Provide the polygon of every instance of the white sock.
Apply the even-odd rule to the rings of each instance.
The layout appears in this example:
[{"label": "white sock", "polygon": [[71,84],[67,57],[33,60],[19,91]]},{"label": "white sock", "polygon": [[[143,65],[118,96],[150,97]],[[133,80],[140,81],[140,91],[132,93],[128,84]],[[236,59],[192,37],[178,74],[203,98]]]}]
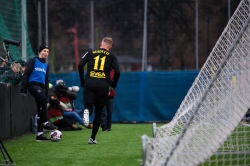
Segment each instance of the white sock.
[{"label": "white sock", "polygon": [[37,132],[37,136],[39,136],[44,133],[42,132]]}]

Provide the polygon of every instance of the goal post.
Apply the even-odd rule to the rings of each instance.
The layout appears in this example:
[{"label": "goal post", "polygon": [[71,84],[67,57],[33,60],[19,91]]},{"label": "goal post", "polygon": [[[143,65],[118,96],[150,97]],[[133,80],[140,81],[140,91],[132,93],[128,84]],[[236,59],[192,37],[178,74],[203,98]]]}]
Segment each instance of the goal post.
[{"label": "goal post", "polygon": [[150,138],[144,135],[142,140],[143,144],[143,165],[147,166],[160,165],[174,166],[201,165],[215,165],[243,165],[250,162],[249,150],[250,142],[250,126],[239,124],[250,107],[250,14],[250,0],[242,0],[224,30],[199,73],[170,123],[157,127],[153,123],[153,136]]}]

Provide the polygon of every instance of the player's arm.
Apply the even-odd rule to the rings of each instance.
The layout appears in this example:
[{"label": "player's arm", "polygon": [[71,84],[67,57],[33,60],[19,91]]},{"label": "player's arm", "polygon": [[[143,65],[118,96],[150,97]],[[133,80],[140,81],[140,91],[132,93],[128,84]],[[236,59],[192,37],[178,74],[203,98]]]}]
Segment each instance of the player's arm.
[{"label": "player's arm", "polygon": [[112,87],[115,88],[116,88],[120,75],[119,63],[118,62],[117,58],[115,57],[112,63],[112,68],[114,71],[114,79],[112,83],[111,84]]},{"label": "player's arm", "polygon": [[78,70],[81,83],[81,87],[84,87],[84,65],[87,63],[88,59],[88,53],[90,52],[88,52],[84,54],[80,61],[78,65]]},{"label": "player's arm", "polygon": [[45,78],[45,94],[48,98],[48,94],[49,82],[49,66],[48,64]]},{"label": "player's arm", "polygon": [[27,92],[27,85],[29,77],[33,70],[35,62],[35,58],[33,58],[29,60],[26,66],[25,72],[24,73],[22,77],[21,89],[21,93],[22,93],[26,94]]}]

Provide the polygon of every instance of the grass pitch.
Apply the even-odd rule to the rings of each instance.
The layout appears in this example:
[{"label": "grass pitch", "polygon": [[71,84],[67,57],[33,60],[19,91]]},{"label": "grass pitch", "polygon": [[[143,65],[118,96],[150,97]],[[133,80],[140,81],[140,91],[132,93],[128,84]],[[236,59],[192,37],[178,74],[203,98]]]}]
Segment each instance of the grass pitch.
[{"label": "grass pitch", "polygon": [[[112,132],[103,132],[100,128],[96,138],[98,144],[94,145],[87,144],[91,134],[91,130],[85,128],[81,131],[62,131],[62,140],[58,142],[35,142],[36,134],[30,134],[8,141],[3,142],[4,145],[15,164],[19,166],[53,166],[57,165],[74,166],[94,165],[99,166],[131,166],[140,165],[141,160],[142,158],[141,137],[144,133],[151,137],[152,133],[152,124],[112,124]],[[44,135],[49,136],[50,132],[48,132]],[[0,155],[0,160],[2,160],[2,155]],[[0,165],[3,164],[1,161]]]},{"label": "grass pitch", "polygon": [[[113,124],[111,132],[102,132],[100,128],[96,138],[98,143],[95,145],[90,145],[87,143],[92,131],[85,128],[81,131],[62,131],[62,140],[58,142],[35,142],[36,134],[30,134],[8,141],[3,142],[3,143],[14,163],[18,166],[53,166],[57,165],[70,166],[87,166],[91,165],[100,166],[139,166],[142,158],[142,144],[141,137],[144,133],[150,137],[152,136],[152,124]],[[210,160],[203,164],[211,166],[216,165],[249,165],[250,161],[249,153],[244,154],[225,155],[217,156],[212,156]],[[242,137],[250,138],[250,128],[245,128],[247,134]],[[3,157],[0,153],[0,165],[4,165]],[[241,132],[242,128],[237,128],[236,132]],[[239,146],[240,140],[234,142]],[[249,140],[247,139],[246,145],[250,145]],[[44,135],[49,136],[49,131]],[[157,124],[158,127],[164,124]],[[234,133],[231,137],[235,137]]]}]

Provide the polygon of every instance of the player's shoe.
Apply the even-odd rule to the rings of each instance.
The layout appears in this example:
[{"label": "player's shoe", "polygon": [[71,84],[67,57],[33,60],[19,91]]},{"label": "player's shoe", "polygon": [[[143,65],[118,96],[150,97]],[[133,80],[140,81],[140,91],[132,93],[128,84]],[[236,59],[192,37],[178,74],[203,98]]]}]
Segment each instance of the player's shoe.
[{"label": "player's shoe", "polygon": [[91,137],[88,142],[88,144],[97,144],[97,141],[92,139]]},{"label": "player's shoe", "polygon": [[112,130],[110,129],[109,127],[107,130],[108,132]]},{"label": "player's shoe", "polygon": [[83,122],[86,127],[90,126],[89,125],[89,110],[87,109],[86,108],[83,112]]},{"label": "player's shoe", "polygon": [[58,129],[58,127],[53,124],[49,122],[45,125],[44,125],[43,129],[45,130],[43,131],[54,131]]},{"label": "player's shoe", "polygon": [[41,142],[50,141],[52,140],[48,138],[43,134],[40,135],[36,137],[36,142]]}]

